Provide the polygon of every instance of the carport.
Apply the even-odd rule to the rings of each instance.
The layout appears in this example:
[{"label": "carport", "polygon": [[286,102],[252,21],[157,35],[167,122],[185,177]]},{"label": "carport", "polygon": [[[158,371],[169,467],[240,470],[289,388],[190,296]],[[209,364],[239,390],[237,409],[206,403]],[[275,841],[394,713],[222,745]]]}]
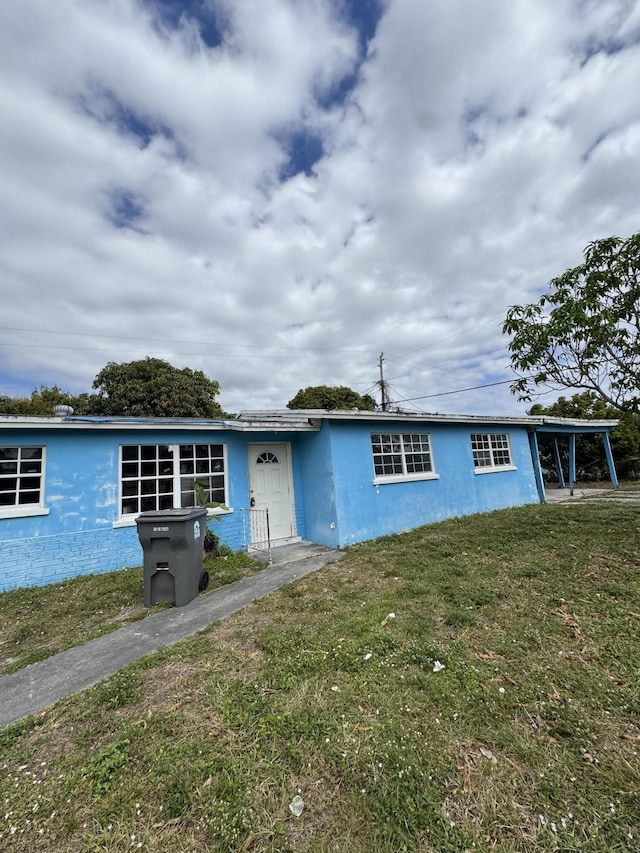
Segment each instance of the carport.
[{"label": "carport", "polygon": [[576,478],[576,436],[583,434],[601,434],[605,455],[613,490],[619,486],[609,438],[609,434],[618,424],[618,420],[594,421],[587,423],[583,421],[573,421],[566,419],[543,418],[541,424],[532,427],[529,434],[536,483],[541,503],[546,503],[545,490],[538,443],[539,438],[552,441],[553,456],[560,489],[567,488],[561,461],[559,441],[568,441],[569,480],[568,484],[570,493],[573,497]]}]

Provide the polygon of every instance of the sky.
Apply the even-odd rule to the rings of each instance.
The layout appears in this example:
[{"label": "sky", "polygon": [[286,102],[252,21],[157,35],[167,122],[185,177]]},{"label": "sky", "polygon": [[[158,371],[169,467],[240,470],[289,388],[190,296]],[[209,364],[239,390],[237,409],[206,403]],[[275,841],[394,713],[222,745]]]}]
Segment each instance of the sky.
[{"label": "sky", "polygon": [[508,340],[500,331],[508,307],[537,300],[553,277],[580,263],[587,243],[605,236],[627,237],[640,230],[640,2],[634,0],[114,0],[22,0],[0,6],[0,395],[27,396],[42,384],[81,394],[107,362],[126,362],[151,356],[200,371],[221,383],[219,401],[226,411],[283,408],[299,389],[312,385],[344,385],[379,398],[380,361],[390,400],[408,411],[519,415],[528,407],[511,394]]}]

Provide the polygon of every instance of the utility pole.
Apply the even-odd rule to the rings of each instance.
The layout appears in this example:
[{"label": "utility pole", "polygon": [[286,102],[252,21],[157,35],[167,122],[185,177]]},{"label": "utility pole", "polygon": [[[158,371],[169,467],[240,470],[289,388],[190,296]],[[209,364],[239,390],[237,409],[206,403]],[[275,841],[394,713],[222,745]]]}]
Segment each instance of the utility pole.
[{"label": "utility pole", "polygon": [[381,392],[381,405],[382,411],[387,411],[387,402],[386,385],[384,377],[383,368],[383,361],[384,363],[383,353],[380,353],[379,360],[379,366],[380,376],[379,385]]}]

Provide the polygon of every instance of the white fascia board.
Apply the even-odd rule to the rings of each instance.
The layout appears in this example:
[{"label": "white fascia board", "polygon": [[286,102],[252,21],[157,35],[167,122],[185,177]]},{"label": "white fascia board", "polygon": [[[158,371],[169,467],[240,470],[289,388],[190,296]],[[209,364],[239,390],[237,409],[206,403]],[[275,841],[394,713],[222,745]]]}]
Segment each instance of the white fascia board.
[{"label": "white fascia board", "polygon": [[58,429],[69,430],[146,431],[163,432],[168,431],[229,432],[290,432],[294,431],[315,432],[320,428],[307,421],[256,421],[244,422],[240,420],[234,420],[215,422],[196,422],[188,420],[163,420],[141,421],[136,419],[129,421],[125,419],[119,420],[83,419],[76,418],[0,416],[0,429],[34,429],[41,430]]},{"label": "white fascia board", "polygon": [[52,417],[0,415],[0,429],[63,429],[78,430],[185,431],[214,432],[225,431],[248,432],[317,432],[323,420],[362,422],[421,424],[435,423],[450,424],[521,426],[532,428],[548,426],[569,427],[588,427],[594,430],[613,430],[619,420],[596,420],[559,418],[540,416],[457,415],[433,413],[406,414],[370,411],[275,410],[271,411],[241,412],[235,420],[203,421],[184,419],[106,419],[74,416]]},{"label": "white fascia board", "polygon": [[312,421],[333,420],[372,421],[389,421],[411,423],[457,423],[535,425],[542,424],[542,418],[529,416],[525,417],[503,417],[488,415],[462,415],[418,413],[414,414],[360,410],[356,411],[344,410],[287,410],[283,411],[278,410],[271,412],[241,412],[237,418],[242,421],[251,422],[255,419],[272,424],[282,422],[288,417],[291,422],[295,419]]},{"label": "white fascia board", "polygon": [[240,412],[237,419],[248,424],[259,423],[261,427],[289,424],[289,428],[294,428],[294,424],[312,423],[319,426],[322,421],[389,422],[412,424],[426,424],[430,423],[505,426],[523,426],[531,430],[549,425],[556,425],[560,427],[588,428],[588,431],[608,431],[614,429],[618,420],[598,420],[557,418],[542,416],[508,416],[428,413],[401,413],[360,410],[356,411],[344,410],[285,410]]},{"label": "white fascia board", "polygon": [[619,420],[615,419],[605,419],[599,420],[553,417],[543,417],[542,421],[544,425],[554,425],[570,427],[571,426],[590,426],[596,429],[612,429],[619,424]]},{"label": "white fascia board", "polygon": [[146,422],[121,420],[117,421],[83,420],[64,418],[48,417],[38,418],[34,417],[0,416],[0,429],[35,429],[106,430],[177,431],[175,430],[224,431],[233,430],[237,431],[242,428],[235,422],[194,423],[187,420],[183,421],[178,420]]},{"label": "white fascia board", "polygon": [[252,421],[242,423],[237,429],[243,432],[318,432],[320,428],[320,423],[304,422],[281,423],[270,421]]}]

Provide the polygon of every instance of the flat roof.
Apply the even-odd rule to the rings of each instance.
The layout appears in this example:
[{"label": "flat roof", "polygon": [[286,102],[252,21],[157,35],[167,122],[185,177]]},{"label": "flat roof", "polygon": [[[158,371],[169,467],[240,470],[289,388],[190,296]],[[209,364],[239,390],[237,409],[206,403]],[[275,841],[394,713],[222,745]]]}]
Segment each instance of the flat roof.
[{"label": "flat roof", "polygon": [[0,415],[0,429],[76,429],[120,430],[125,429],[148,430],[226,431],[249,432],[268,431],[272,432],[301,431],[317,431],[323,421],[340,421],[388,423],[425,424],[431,423],[506,426],[522,426],[542,432],[594,432],[611,431],[618,424],[618,420],[597,420],[557,418],[542,416],[504,416],[430,413],[404,413],[356,410],[285,410],[243,411],[234,419],[216,419],[140,417],[112,417],[61,415],[48,417],[40,416]]},{"label": "flat roof", "polygon": [[265,421],[259,420],[243,421],[237,418],[216,420],[210,419],[181,418],[98,416],[42,416],[0,415],[0,429],[29,429],[116,430],[131,429],[145,431],[151,430],[214,431],[254,432],[259,431],[317,431],[320,424],[313,424],[307,419],[290,418],[286,421]]},{"label": "flat roof", "polygon": [[260,422],[267,424],[282,423],[296,423],[305,421],[340,420],[371,421],[401,421],[426,423],[502,424],[507,425],[519,425],[534,427],[550,424],[568,427],[582,427],[587,426],[601,430],[611,430],[618,424],[617,420],[610,419],[604,420],[570,419],[541,416],[509,416],[433,413],[405,413],[359,410],[320,410],[316,409],[298,410],[286,410],[243,411],[238,416],[238,420],[251,423]]}]

